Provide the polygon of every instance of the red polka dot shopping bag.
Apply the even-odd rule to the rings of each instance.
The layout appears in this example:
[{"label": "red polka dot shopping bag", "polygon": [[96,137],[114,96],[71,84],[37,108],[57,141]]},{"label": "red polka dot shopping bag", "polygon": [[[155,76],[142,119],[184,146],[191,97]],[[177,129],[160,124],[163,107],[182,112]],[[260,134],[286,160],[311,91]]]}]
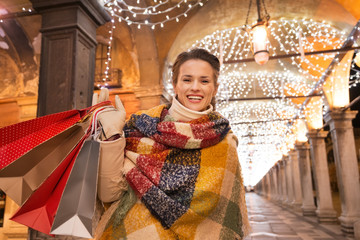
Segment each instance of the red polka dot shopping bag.
[{"label": "red polka dot shopping bag", "polygon": [[[95,110],[91,117],[91,125],[82,136],[80,141],[60,165],[55,170],[26,201],[10,219],[51,236],[58,235],[68,235],[88,238],[92,238],[93,227],[99,219],[95,217],[96,195],[98,173],[100,144],[95,139],[101,128],[97,128],[97,122],[96,117],[99,112],[108,110],[110,108],[102,107]],[[79,128],[79,132],[85,132]],[[64,145],[60,147],[64,150]]]},{"label": "red polka dot shopping bag", "polygon": [[[10,219],[51,236],[55,234],[67,235],[91,238],[93,222],[97,221],[94,216],[95,212],[97,182],[99,147],[99,142],[95,141],[95,133],[99,133],[100,128],[97,128],[97,121],[95,116],[100,112],[110,108],[102,104],[98,107],[94,107],[85,117],[61,133],[39,145],[24,155],[41,159],[44,163],[35,165],[38,173],[40,164],[42,170],[52,169],[52,167],[44,166],[60,158],[59,163],[54,169],[33,192],[24,203]],[[28,177],[33,182],[38,180],[31,173]],[[15,166],[19,159],[10,164]],[[53,234],[52,229],[56,229]]]},{"label": "red polka dot shopping bag", "polygon": [[[66,157],[81,139],[84,132],[81,128],[86,128],[85,123],[79,124],[81,120],[88,117],[93,111],[101,106],[112,104],[109,102],[103,102],[92,107],[80,110],[71,110],[59,113],[52,114],[5,127],[0,129],[0,189],[19,205],[22,205],[25,201],[32,193],[54,170]],[[66,149],[61,147],[66,144]]]}]

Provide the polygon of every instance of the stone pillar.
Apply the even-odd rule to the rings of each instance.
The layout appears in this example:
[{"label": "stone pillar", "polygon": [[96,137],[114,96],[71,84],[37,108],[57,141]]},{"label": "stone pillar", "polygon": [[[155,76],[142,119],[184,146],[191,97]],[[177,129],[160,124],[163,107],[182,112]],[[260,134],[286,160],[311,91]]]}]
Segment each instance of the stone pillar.
[{"label": "stone pillar", "polygon": [[39,85],[38,106],[37,115],[40,116],[76,108],[83,108],[91,105],[93,91],[95,64],[96,32],[97,27],[111,20],[110,16],[96,0],[54,0],[50,1],[42,0],[31,0],[34,9],[42,15],[42,28],[41,26],[42,40]]},{"label": "stone pillar", "polygon": [[339,218],[343,232],[351,234],[354,234],[354,223],[360,220],[360,188],[358,166],[352,122],[358,111],[331,111],[326,114],[324,118],[329,125],[333,144],[334,155],[336,167],[338,186],[340,193],[342,212]]},{"label": "stone pillar", "polygon": [[325,143],[324,139],[327,137],[328,132],[321,130],[310,130],[307,135],[310,143],[311,148],[311,157],[315,181],[316,194],[317,206],[316,214],[320,223],[332,223],[337,221],[336,217],[336,213],[333,207],[332,197],[331,193],[329,175],[327,159]]},{"label": "stone pillar", "polygon": [[279,202],[283,201],[282,200],[282,195],[283,195],[282,191],[282,187],[281,172],[281,161],[278,161],[276,165],[276,174],[277,172],[276,176],[277,180],[276,179],[277,187],[277,199],[275,199]]},{"label": "stone pillar", "polygon": [[301,183],[302,191],[302,211],[304,216],[312,216],[316,215],[315,212],[316,208],[314,202],[313,189],[311,171],[309,152],[310,148],[308,143],[304,142],[296,142],[295,147],[297,151],[298,155],[298,159],[300,174]]},{"label": "stone pillar", "polygon": [[269,171],[265,176],[266,183],[267,187],[266,196],[268,200],[269,198],[269,201],[272,197],[272,186],[271,182],[272,184],[271,177],[271,171]]},{"label": "stone pillar", "polygon": [[280,162],[280,177],[282,192],[281,200],[283,204],[285,204],[287,199],[287,186],[285,170],[285,161],[283,158]]},{"label": "stone pillar", "polygon": [[289,158],[291,166],[292,174],[293,185],[294,195],[294,199],[292,203],[292,204],[295,208],[300,210],[301,204],[302,206],[302,196],[301,185],[299,168],[298,159],[298,155],[296,150],[291,150],[289,153]]},{"label": "stone pillar", "polygon": [[276,165],[272,167],[271,172],[272,170],[272,179],[273,185],[272,200],[277,201],[278,199],[279,194],[278,193],[278,189],[277,172],[277,163]]},{"label": "stone pillar", "polygon": [[[150,26],[142,26],[140,30],[134,25],[133,27],[131,24],[131,30],[134,40],[137,52],[142,54],[138,54],[138,60],[140,76],[140,86],[135,89],[135,93],[136,97],[140,100],[140,109],[142,110],[151,108],[160,104],[160,100],[163,90],[161,79],[160,70],[160,65],[158,55],[158,48],[156,44],[156,40],[154,32]],[[145,3],[140,3],[142,4],[146,7]]]},{"label": "stone pillar", "polygon": [[290,161],[289,156],[286,156],[284,157],[285,167],[286,184],[287,188],[287,195],[286,204],[290,206],[292,206],[292,204],[294,200],[294,194],[293,183],[292,170]]},{"label": "stone pillar", "polygon": [[264,183],[263,185],[264,181],[264,177],[260,180],[259,185],[259,195],[263,196],[264,192]]}]

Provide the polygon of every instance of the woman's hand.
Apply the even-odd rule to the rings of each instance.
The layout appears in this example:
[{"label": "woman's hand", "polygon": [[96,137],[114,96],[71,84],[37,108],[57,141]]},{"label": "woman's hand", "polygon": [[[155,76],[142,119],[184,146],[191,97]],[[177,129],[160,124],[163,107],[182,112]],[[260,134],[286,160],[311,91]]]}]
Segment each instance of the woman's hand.
[{"label": "woman's hand", "polygon": [[[98,119],[103,129],[101,136],[101,140],[111,140],[111,138],[116,138],[122,134],[124,125],[125,125],[126,113],[125,109],[118,95],[115,95],[115,108],[113,108],[113,111],[109,111],[103,112],[99,114]],[[93,93],[92,105],[95,105],[101,102],[109,100],[109,92],[107,88],[102,88],[99,97],[97,93]]]}]

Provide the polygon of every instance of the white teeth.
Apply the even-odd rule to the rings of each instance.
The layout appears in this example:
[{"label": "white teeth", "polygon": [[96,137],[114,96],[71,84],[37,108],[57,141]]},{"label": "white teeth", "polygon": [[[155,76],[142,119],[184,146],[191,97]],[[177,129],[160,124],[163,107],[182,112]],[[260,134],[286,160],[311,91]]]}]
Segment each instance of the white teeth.
[{"label": "white teeth", "polygon": [[197,100],[201,100],[203,98],[199,96],[188,96],[189,99]]}]

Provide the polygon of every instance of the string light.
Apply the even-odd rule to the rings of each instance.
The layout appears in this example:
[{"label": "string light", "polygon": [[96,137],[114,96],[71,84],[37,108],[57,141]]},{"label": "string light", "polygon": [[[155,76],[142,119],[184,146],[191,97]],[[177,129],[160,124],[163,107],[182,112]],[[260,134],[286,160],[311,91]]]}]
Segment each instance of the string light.
[{"label": "string light", "polygon": [[[199,0],[192,4],[187,4],[187,0],[182,0],[175,4],[169,7],[166,6],[173,3],[168,0],[162,1],[156,2],[158,1],[154,1],[155,5],[145,7],[141,7],[142,4],[138,0],[137,3],[139,5],[129,5],[124,1],[116,0],[113,0],[105,2],[104,8],[108,11],[113,13],[113,18],[118,18],[118,22],[125,21],[129,25],[135,25],[139,30],[143,26],[148,26],[152,28],[150,29],[155,29],[157,25],[164,28],[164,24],[171,21],[179,22],[182,17],[187,17],[189,12],[193,9],[198,6],[202,7],[207,0]],[[148,21],[150,19],[144,19],[152,16],[159,16],[163,19],[155,22]],[[178,9],[183,7],[183,12],[178,13]]]},{"label": "string light", "polygon": [[[325,53],[314,55],[306,55],[287,58],[279,58],[273,61],[269,67],[269,71],[260,71],[254,62],[248,62],[226,63],[235,60],[249,59],[253,58],[248,33],[243,26],[216,31],[195,42],[190,48],[200,47],[206,49],[220,58],[220,41],[223,61],[220,72],[216,109],[229,119],[234,133],[238,136],[239,141],[238,154],[243,167],[249,171],[244,171],[244,181],[248,184],[253,185],[285,154],[294,147],[296,136],[292,120],[295,116],[299,119],[305,119],[305,112],[300,108],[306,98],[285,98],[289,96],[307,96],[320,79],[325,70],[334,57],[336,53]],[[269,55],[273,56],[299,53],[300,48],[304,53],[324,50],[337,49],[341,47],[346,38],[346,33],[332,26],[324,21],[320,22],[309,19],[281,19],[269,21]],[[167,91],[172,93],[171,74],[169,71],[168,78],[164,81],[164,86]],[[233,101],[233,99],[262,98],[275,98],[277,99],[257,101]],[[318,114],[318,109],[313,109],[310,105],[305,111],[310,115]],[[314,106],[322,104],[324,96],[314,101]],[[357,70],[356,80],[351,83],[355,86],[358,82],[360,74]],[[329,107],[323,106],[323,111],[327,111]],[[323,87],[318,83],[319,90]],[[316,105],[316,101],[322,102]],[[261,68],[267,67],[269,63]],[[353,68],[355,63],[350,66]]]},{"label": "string light", "polygon": [[[115,20],[120,23],[125,22],[128,26],[133,25],[140,30],[143,26],[147,26],[154,30],[158,27],[163,28],[165,24],[171,21],[179,22],[181,18],[187,17],[188,12],[198,6],[202,7],[207,0],[199,0],[192,4],[187,4],[187,0],[182,0],[168,8],[167,6],[173,2],[168,0],[162,1],[153,0],[153,5],[145,7],[142,7],[144,1],[137,0],[135,5],[130,5],[121,0],[109,0],[104,2],[104,8],[111,14],[111,27],[109,31],[109,40],[107,50],[107,60],[105,63],[105,69],[104,73],[103,84],[97,84],[99,88],[108,86],[107,82],[109,79],[109,71],[111,71],[111,54],[113,35],[116,28]],[[160,16],[157,18],[163,17],[163,20],[156,21],[152,21],[151,16]],[[179,9],[183,9],[182,13]]]}]

